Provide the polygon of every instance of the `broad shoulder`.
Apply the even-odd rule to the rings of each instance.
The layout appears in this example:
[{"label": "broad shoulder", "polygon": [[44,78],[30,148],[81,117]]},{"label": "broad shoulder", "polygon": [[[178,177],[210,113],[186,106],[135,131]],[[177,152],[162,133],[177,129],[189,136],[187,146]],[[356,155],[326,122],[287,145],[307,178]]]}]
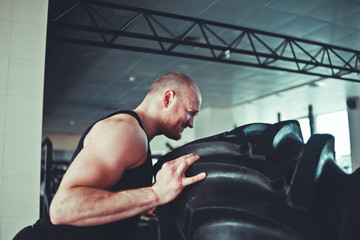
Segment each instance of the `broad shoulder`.
[{"label": "broad shoulder", "polygon": [[145,131],[141,127],[138,122],[134,117],[127,114],[118,114],[100,121],[93,126],[84,142],[84,148],[91,147],[96,149],[104,154],[113,158],[129,159],[127,162],[127,167],[133,167],[142,163],[146,158],[147,153],[148,141]]},{"label": "broad shoulder", "polygon": [[87,135],[84,142],[84,146],[72,163],[66,173],[59,188],[79,186],[89,186],[97,188],[110,189],[121,177],[126,169],[137,167],[143,163],[147,157],[147,139],[146,134],[133,117],[124,115],[117,115],[101,121],[95,124]]}]

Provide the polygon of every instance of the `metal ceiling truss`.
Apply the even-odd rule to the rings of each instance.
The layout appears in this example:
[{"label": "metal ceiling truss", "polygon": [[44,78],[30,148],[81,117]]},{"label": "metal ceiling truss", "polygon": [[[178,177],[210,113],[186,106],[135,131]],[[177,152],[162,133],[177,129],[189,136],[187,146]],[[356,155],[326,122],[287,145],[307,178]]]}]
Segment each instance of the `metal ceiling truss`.
[{"label": "metal ceiling truss", "polygon": [[[350,81],[359,82],[360,68],[360,51],[345,48],[273,33],[246,28],[238,26],[151,10],[121,5],[108,2],[87,0],[75,5],[49,23],[49,32],[48,39],[69,43],[80,44],[116,49],[130,50],[211,61],[299,73],[317,76],[324,78],[335,78]],[[69,21],[68,15],[76,8],[80,11],[86,11],[90,20],[83,24]],[[59,29],[70,30],[81,34],[64,35]],[[109,9],[113,11],[109,15]],[[118,14],[113,14],[116,10]]]}]

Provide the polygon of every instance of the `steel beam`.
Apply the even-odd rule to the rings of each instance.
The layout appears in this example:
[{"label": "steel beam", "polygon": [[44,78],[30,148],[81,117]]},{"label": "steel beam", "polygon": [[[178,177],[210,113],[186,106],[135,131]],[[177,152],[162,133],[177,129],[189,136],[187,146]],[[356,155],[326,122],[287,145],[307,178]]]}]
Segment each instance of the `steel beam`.
[{"label": "steel beam", "polygon": [[[360,72],[360,51],[273,33],[238,26],[146,9],[133,7],[112,3],[94,0],[81,1],[84,10],[89,16],[90,22],[83,24],[69,21],[66,17],[58,18],[49,22],[49,28],[56,31],[49,31],[48,39],[52,41],[59,41],[69,43],[128,50],[182,57],[232,64],[278,70],[330,78],[335,78],[350,81],[360,82],[359,78]],[[128,19],[121,25],[113,23],[119,21],[115,15],[105,16],[101,10],[116,9],[124,12]],[[180,24],[185,29],[177,33],[171,26],[172,21]],[[61,29],[83,33],[79,34],[66,35],[62,33]],[[137,32],[133,29],[141,29],[141,32]],[[67,11],[67,15],[72,14]]]}]

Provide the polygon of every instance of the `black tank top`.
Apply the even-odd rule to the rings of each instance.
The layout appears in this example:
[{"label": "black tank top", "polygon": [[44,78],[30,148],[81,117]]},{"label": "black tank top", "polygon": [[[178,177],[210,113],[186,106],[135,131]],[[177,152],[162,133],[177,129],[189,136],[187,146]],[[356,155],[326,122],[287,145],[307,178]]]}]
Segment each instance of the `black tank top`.
[{"label": "black tank top", "polygon": [[[137,224],[140,215],[130,217],[130,218],[107,224],[96,226],[82,227],[66,225],[58,225],[56,226],[51,223],[48,216],[39,220],[33,225],[33,229],[40,238],[38,239],[51,240],[117,240],[126,239]],[[152,163],[150,147],[148,138],[148,149],[146,161],[138,167],[125,170],[121,179],[110,190],[114,192],[121,190],[138,188],[151,186],[152,182]],[[134,111],[123,110],[114,113],[96,122],[87,129],[81,138],[72,158],[72,161],[83,148],[83,143],[86,136],[94,125],[98,122],[102,120],[118,114],[128,114],[134,117],[138,122],[141,127],[145,131],[140,118]]]}]

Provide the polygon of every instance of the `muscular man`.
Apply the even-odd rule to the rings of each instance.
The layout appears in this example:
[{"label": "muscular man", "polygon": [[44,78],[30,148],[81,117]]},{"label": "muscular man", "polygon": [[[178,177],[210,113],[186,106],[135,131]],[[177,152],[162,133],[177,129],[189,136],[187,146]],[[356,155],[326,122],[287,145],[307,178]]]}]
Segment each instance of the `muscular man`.
[{"label": "muscular man", "polygon": [[63,179],[50,207],[49,218],[41,219],[35,224],[24,229],[15,236],[14,240],[34,239],[39,240],[58,240],[62,239],[71,240],[89,239],[114,240],[126,239],[130,232],[135,227],[141,213],[149,211],[157,206],[167,203],[175,199],[186,186],[204,179],[207,174],[201,173],[192,177],[185,177],[185,172],[190,165],[200,158],[197,154],[189,154],[164,164],[161,170],[157,173],[155,182],[152,186],[152,168],[149,142],[157,135],[163,134],[172,139],[180,139],[183,130],[187,127],[192,128],[195,115],[199,112],[202,99],[199,89],[191,79],[182,73],[173,72],[164,75],[154,81],[142,103],[134,111],[121,111],[113,114],[97,122],[86,131],[80,141],[72,162]]}]

